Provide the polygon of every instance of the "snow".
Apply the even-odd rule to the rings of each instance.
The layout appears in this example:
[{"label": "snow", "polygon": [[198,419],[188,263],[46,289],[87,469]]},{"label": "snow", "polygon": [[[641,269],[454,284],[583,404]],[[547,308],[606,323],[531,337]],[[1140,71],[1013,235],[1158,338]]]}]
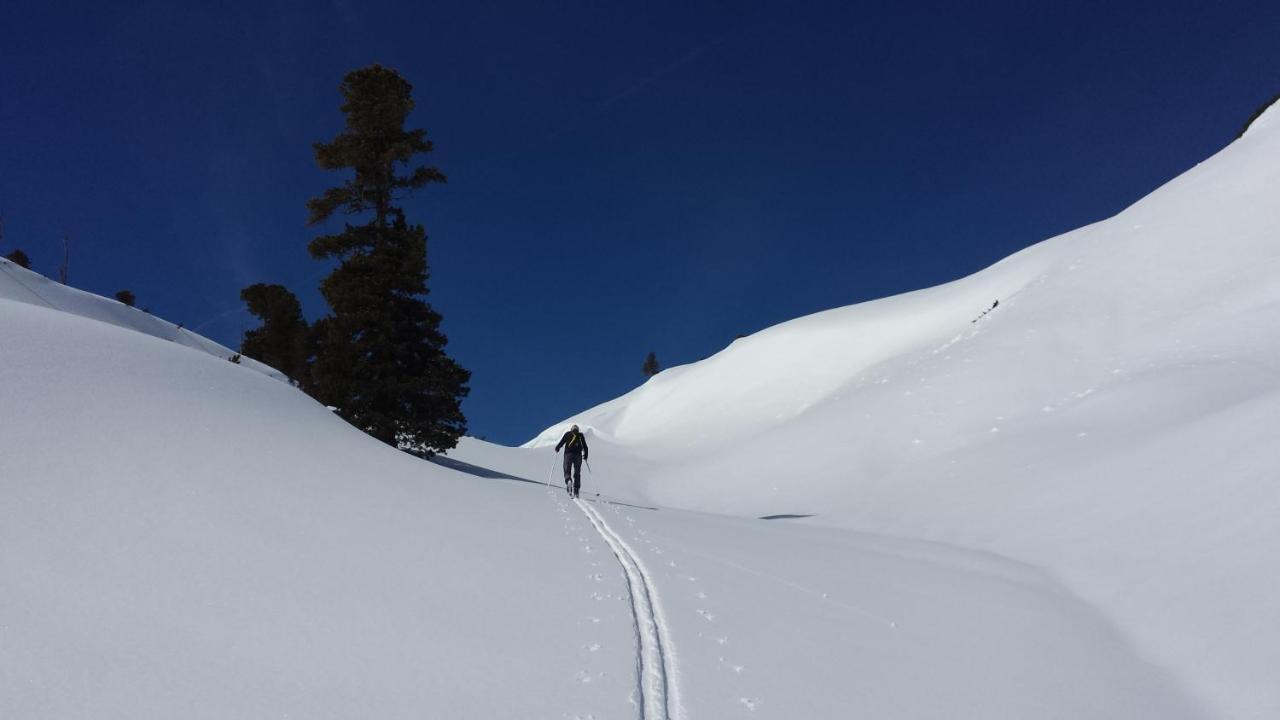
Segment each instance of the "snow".
[{"label": "snow", "polygon": [[0,301],[0,324],[5,330],[0,376],[4,399],[0,534],[0,716],[17,718],[440,717],[559,717],[565,705],[604,718],[627,706],[632,658],[622,580],[609,572],[593,581],[589,554],[562,551],[585,528],[562,521],[544,494],[437,468],[368,439],[287,384],[201,352],[95,321],[35,306]]},{"label": "snow", "polygon": [[[1271,110],[1234,144],[1115,217],[1029,248],[973,276],[939,287],[801,318],[740,340],[707,361],[664,371],[630,394],[556,424],[519,449],[469,440],[428,464],[363,436],[268,369],[161,319],[0,263],[0,717],[31,718],[785,718],[1268,718],[1280,715],[1280,581],[1273,570],[1280,547],[1280,458],[1270,437],[1279,420],[1280,135]],[[590,434],[591,462],[579,503],[557,490],[558,458],[549,447],[572,421]]]},{"label": "snow", "polygon": [[[0,257],[0,299],[55,309],[69,314],[92,319],[169,341],[226,359],[238,353],[140,309],[128,306],[122,303],[63,285]],[[282,380],[288,380],[282,373],[250,358],[240,358],[241,364],[254,370]]]},{"label": "snow", "polygon": [[1271,438],[1280,416],[1280,196],[1280,137],[1272,109],[1242,139],[1109,220],[1042,242],[972,276],[942,286],[801,318],[744,338],[707,360],[660,374],[630,394],[565,420],[528,443],[543,447],[571,421],[588,428],[621,459],[642,458],[646,469],[625,485],[624,497],[639,502],[751,517],[779,513],[813,514],[805,523],[935,541],[994,553],[1044,570],[1121,632],[1141,657],[1173,673],[1201,702],[1224,717],[1280,717],[1280,584],[1274,560],[1280,550],[1280,457]]}]

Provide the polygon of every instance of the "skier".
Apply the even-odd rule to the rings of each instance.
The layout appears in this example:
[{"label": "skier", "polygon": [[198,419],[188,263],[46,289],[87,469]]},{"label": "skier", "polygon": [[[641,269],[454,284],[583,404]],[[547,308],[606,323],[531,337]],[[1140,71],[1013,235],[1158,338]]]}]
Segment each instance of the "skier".
[{"label": "skier", "polygon": [[576,498],[579,494],[581,483],[581,466],[583,461],[587,459],[589,452],[584,434],[580,432],[579,427],[575,423],[555,447],[557,454],[563,446],[565,453],[563,467],[565,485],[571,497]]}]

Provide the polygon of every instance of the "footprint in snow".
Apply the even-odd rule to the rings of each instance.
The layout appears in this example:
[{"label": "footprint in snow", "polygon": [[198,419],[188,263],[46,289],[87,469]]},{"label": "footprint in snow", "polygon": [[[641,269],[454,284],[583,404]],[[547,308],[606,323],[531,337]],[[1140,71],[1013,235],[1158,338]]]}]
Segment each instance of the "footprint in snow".
[{"label": "footprint in snow", "polygon": [[697,613],[703,617],[708,621],[714,621],[715,615],[703,609],[697,609]]},{"label": "footprint in snow", "polygon": [[739,698],[739,702],[750,711],[754,711],[759,703],[759,699],[747,698]]},{"label": "footprint in snow", "polygon": [[594,652],[598,651],[602,646],[598,643],[590,643],[582,647],[590,652]]},{"label": "footprint in snow", "polygon": [[707,597],[706,593],[701,591],[700,591],[696,593],[696,597],[699,599],[706,599]]}]

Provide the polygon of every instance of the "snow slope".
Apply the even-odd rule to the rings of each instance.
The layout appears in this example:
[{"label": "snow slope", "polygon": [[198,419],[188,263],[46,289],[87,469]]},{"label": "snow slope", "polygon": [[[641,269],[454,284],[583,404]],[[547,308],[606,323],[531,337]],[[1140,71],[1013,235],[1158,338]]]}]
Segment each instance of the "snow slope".
[{"label": "snow slope", "polygon": [[556,426],[522,449],[469,441],[432,465],[371,441],[261,366],[226,362],[231,352],[158,319],[0,263],[0,718],[734,718],[1268,718],[1280,715],[1280,584],[1274,571],[1280,545],[1280,458],[1269,438],[1280,417],[1277,333],[1280,124],[1273,109],[1234,145],[1114,218],[1043,243],[957,283],[795,320],[745,339],[705,362],[664,372],[634,393],[573,418],[591,430],[593,455],[583,503],[554,490]]},{"label": "snow slope", "polygon": [[[848,718],[1202,718],[1202,709],[1169,674],[1138,657],[1111,625],[1038,569],[961,548],[774,521],[740,519],[597,501],[590,477],[586,502],[574,503],[545,484],[556,463],[551,450],[497,448],[473,440],[437,466],[391,450],[350,427],[289,385],[209,351],[203,341],[169,342],[162,326],[136,327],[107,301],[48,284],[33,304],[22,295],[31,278],[0,272],[0,701],[0,717],[21,719],[316,718]],[[595,461],[620,465],[622,457],[605,448]]]},{"label": "snow slope", "polygon": [[[507,487],[432,467],[367,438],[288,385],[210,355],[65,312],[0,300],[0,395],[4,409],[0,439],[0,718],[560,717],[563,696],[598,716],[628,696],[628,633],[621,609],[594,602],[582,591],[585,564],[526,538],[559,539],[562,524],[539,493],[511,493]],[[589,630],[576,622],[590,611],[604,620],[588,637],[607,646],[593,664],[581,649]],[[620,580],[607,576],[596,587],[621,594]],[[593,673],[589,686],[572,677],[578,671]]]},{"label": "snow slope", "polygon": [[547,428],[528,447],[552,444],[571,421],[589,428],[599,449],[601,477],[615,477],[614,494],[634,501],[748,516],[782,513],[813,514],[804,523],[923,539],[999,554],[1042,570],[1099,611],[1148,660],[1167,669],[1221,718],[1280,718],[1280,574],[1280,454],[1272,437],[1280,416],[1280,112],[1272,108],[1241,139],[1111,219],[1041,242],[972,276],[938,287],[803,317],[737,341],[708,360],[665,371],[633,392]]},{"label": "snow slope", "polygon": [[[237,353],[210,340],[134,307],[61,284],[0,257],[0,299],[46,307],[125,328],[192,348],[227,360]],[[282,373],[251,358],[241,358],[240,362],[246,367],[282,380],[288,380]]]}]

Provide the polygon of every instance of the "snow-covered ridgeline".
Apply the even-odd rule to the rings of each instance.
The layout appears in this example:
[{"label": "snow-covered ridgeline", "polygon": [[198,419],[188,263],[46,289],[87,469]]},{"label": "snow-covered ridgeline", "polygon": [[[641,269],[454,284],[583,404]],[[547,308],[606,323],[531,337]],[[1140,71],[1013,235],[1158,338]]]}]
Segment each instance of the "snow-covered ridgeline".
[{"label": "snow-covered ridgeline", "polygon": [[[49,308],[129,329],[226,359],[230,358],[237,353],[185,328],[123,303],[58,283],[40,274],[22,267],[6,259],[0,258],[0,298]],[[242,357],[239,361],[243,366],[281,380],[288,380],[281,372],[250,358]]]},{"label": "snow-covered ridgeline", "polygon": [[[1280,665],[1280,597],[1273,559],[1279,557],[1280,455],[1271,436],[1280,418],[1280,108],[1272,107],[1240,139],[1114,217],[1037,244],[971,276],[941,286],[800,318],[744,338],[707,360],[663,372],[629,394],[567,419],[532,439],[531,448],[553,442],[570,421],[592,429],[603,452],[617,453],[621,492],[638,501],[748,516],[785,513],[814,514],[807,522],[921,538],[994,552],[1043,568],[1108,617],[1146,658],[1177,673],[1205,703],[1228,717],[1280,717],[1280,690],[1272,670]],[[643,472],[625,470],[632,457],[644,457]]]}]

